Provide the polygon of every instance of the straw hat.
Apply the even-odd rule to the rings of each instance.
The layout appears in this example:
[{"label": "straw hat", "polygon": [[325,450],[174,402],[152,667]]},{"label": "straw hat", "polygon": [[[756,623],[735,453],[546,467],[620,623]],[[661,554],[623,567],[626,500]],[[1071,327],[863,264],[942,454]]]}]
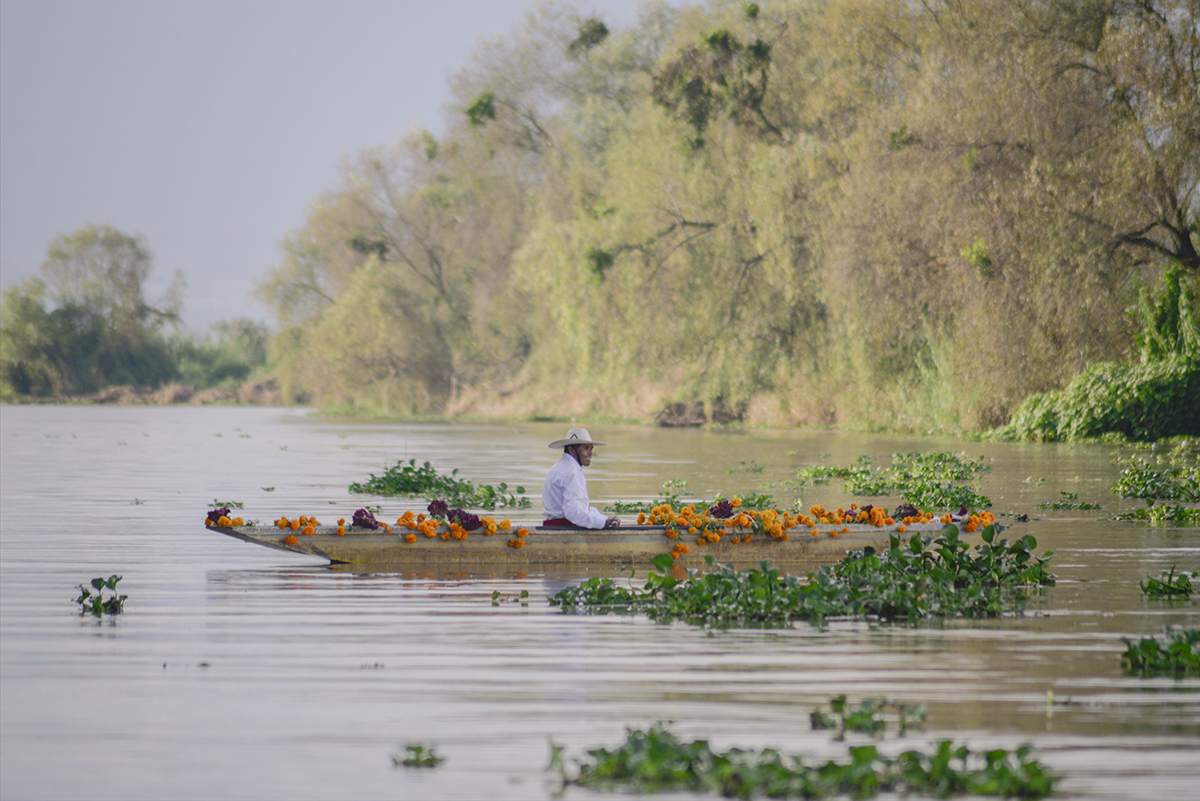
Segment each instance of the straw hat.
[{"label": "straw hat", "polygon": [[606,445],[609,443],[593,441],[588,431],[584,428],[573,428],[569,430],[565,439],[558,440],[549,444],[548,448],[561,448],[572,445],[582,445],[586,444],[595,445]]}]

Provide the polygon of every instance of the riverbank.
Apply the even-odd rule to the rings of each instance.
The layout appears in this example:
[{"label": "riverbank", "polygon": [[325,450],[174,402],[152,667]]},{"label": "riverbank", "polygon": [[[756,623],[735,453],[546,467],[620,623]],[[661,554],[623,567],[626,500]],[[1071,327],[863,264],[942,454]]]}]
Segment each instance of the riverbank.
[{"label": "riverbank", "polygon": [[200,406],[223,405],[266,406],[288,406],[274,378],[249,382],[236,387],[211,387],[198,389],[191,385],[172,383],[157,387],[143,387],[124,385],[106,387],[98,392],[79,395],[64,395],[42,398],[27,397],[8,398],[3,402],[15,405],[104,405],[127,406],[150,405],[189,405]]}]

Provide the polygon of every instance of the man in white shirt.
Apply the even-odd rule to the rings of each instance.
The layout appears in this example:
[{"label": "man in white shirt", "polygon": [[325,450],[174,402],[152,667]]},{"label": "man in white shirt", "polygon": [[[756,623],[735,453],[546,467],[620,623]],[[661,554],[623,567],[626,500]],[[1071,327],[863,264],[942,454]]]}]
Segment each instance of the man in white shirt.
[{"label": "man in white shirt", "polygon": [[620,526],[620,520],[617,516],[608,517],[589,505],[588,490],[582,468],[591,464],[594,446],[608,444],[593,441],[585,428],[571,428],[566,438],[550,443],[549,448],[564,448],[563,456],[550,469],[543,489],[544,525],[553,526],[570,526],[589,529],[615,528]]}]

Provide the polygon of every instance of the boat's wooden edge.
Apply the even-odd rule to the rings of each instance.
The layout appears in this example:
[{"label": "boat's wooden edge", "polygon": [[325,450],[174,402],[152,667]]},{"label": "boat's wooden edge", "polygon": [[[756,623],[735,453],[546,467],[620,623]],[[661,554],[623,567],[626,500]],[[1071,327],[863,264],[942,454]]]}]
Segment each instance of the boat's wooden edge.
[{"label": "boat's wooden edge", "polygon": [[[243,541],[284,551],[319,557],[333,563],[388,566],[448,565],[490,568],[517,568],[525,566],[587,564],[648,567],[653,557],[678,550],[677,563],[682,567],[703,566],[705,554],[711,554],[718,562],[750,567],[768,558],[776,566],[812,568],[837,561],[850,551],[868,547],[887,547],[892,535],[934,534],[942,532],[944,523],[910,524],[901,533],[898,526],[877,527],[863,524],[818,526],[815,536],[808,528],[793,529],[786,539],[753,533],[749,542],[733,542],[751,533],[734,531],[715,543],[701,543],[685,534],[670,537],[666,526],[624,526],[618,529],[594,530],[514,524],[512,530],[489,536],[477,531],[459,540],[417,535],[411,543],[404,538],[414,532],[400,525],[378,530],[344,527],[340,536],[336,526],[317,526],[311,535],[274,526],[208,527],[209,529]],[[518,527],[529,531],[523,539],[516,536]]]}]

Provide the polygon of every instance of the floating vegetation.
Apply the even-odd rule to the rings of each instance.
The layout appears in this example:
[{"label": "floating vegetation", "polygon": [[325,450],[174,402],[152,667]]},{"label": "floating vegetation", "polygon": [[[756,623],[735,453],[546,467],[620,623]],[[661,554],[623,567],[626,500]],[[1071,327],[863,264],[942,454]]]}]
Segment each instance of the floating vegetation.
[{"label": "floating vegetation", "polygon": [[449,476],[442,475],[427,461],[419,468],[413,458],[407,463],[399,462],[390,468],[380,477],[372,473],[367,481],[353,483],[348,487],[351,493],[407,497],[420,497],[444,502],[451,506],[487,509],[506,508],[527,508],[532,504],[525,494],[525,488],[520,486],[511,492],[507,484],[477,486],[468,480],[457,478],[458,469],[453,470]]},{"label": "floating vegetation", "polygon": [[1185,526],[1195,526],[1200,525],[1200,508],[1177,505],[1160,505],[1144,508],[1140,508],[1128,513],[1120,513],[1113,517],[1119,520],[1134,520],[1146,522],[1155,525],[1175,524]]},{"label": "floating vegetation", "polygon": [[850,707],[844,694],[830,699],[828,712],[819,708],[814,709],[810,716],[811,727],[815,730],[836,730],[834,739],[843,740],[847,731],[878,737],[883,736],[887,724],[885,714],[890,711],[896,718],[899,736],[904,737],[910,728],[919,729],[923,727],[927,709],[922,705],[906,705],[880,698],[867,698],[860,701],[857,707]]},{"label": "floating vegetation", "polygon": [[[80,607],[80,614],[85,616],[89,614],[99,618],[105,615],[115,615],[123,613],[123,605],[128,596],[117,594],[116,585],[123,577],[113,574],[106,579],[102,577],[93,578],[90,582],[90,586],[79,584],[80,596],[74,600]],[[110,590],[109,595],[105,595],[105,589]]]},{"label": "floating vegetation", "polygon": [[1171,571],[1162,573],[1160,578],[1147,577],[1145,581],[1138,582],[1144,596],[1152,600],[1171,599],[1189,599],[1194,589],[1190,580],[1196,578],[1196,573],[1188,574],[1185,570],[1176,577],[1175,573],[1175,566],[1172,566]]},{"label": "floating vegetation", "polygon": [[1178,463],[1161,469],[1153,466],[1145,459],[1134,457],[1129,460],[1130,466],[1123,470],[1112,491],[1122,497],[1145,500],[1151,505],[1156,501],[1172,501],[1188,503],[1200,503],[1200,469],[1194,461],[1190,465]]},{"label": "floating vegetation", "polygon": [[819,466],[804,468],[799,471],[797,486],[802,490],[806,484],[823,485],[833,478],[843,479],[848,493],[860,496],[900,496],[905,504],[932,510],[956,510],[962,507],[978,509],[992,506],[990,499],[976,492],[969,484],[988,469],[982,457],[974,458],[950,452],[893,454],[891,466],[885,468],[876,466],[871,456],[860,456],[849,467],[829,467]]},{"label": "floating vegetation", "polygon": [[212,502],[212,506],[218,508],[224,507],[227,513],[230,509],[244,509],[244,502],[232,501],[223,501],[215,498]]},{"label": "floating vegetation", "polygon": [[[1048,568],[1051,552],[1035,556],[1036,540],[1028,535],[1013,542],[997,538],[997,526],[990,525],[982,530],[983,542],[972,549],[960,539],[958,527],[947,524],[938,536],[915,534],[906,542],[898,535],[891,535],[889,549],[879,552],[871,547],[847,554],[837,565],[822,568],[804,580],[780,573],[765,560],[755,569],[738,571],[726,564],[703,574],[691,569],[682,580],[672,574],[673,558],[668,554],[653,558],[654,568],[641,590],[618,587],[612,580],[595,577],[556,593],[549,602],[568,613],[643,613],[660,622],[679,620],[712,627],[781,627],[799,620],[819,624],[832,617],[862,617],[885,621],[915,621],[958,616],[976,618],[994,617],[1022,610],[1029,589],[1054,585],[1055,578]],[[711,569],[715,560],[705,556]]]},{"label": "floating vegetation", "polygon": [[1200,630],[1172,629],[1167,627],[1164,631],[1166,638],[1164,643],[1153,636],[1136,641],[1126,638],[1122,638],[1127,650],[1121,657],[1121,666],[1125,672],[1142,677],[1160,676],[1165,675],[1179,677],[1200,675]]},{"label": "floating vegetation", "polygon": [[773,749],[714,751],[705,740],[683,742],[659,723],[646,730],[628,729],[625,742],[613,750],[598,748],[587,750],[588,758],[578,763],[574,776],[565,767],[561,747],[552,745],[551,768],[560,771],[564,786],[574,785],[595,790],[640,793],[676,791],[701,792],[745,799],[755,797],[820,799],[835,796],[870,797],[881,793],[947,795],[969,794],[1041,798],[1052,794],[1055,779],[1042,764],[1030,757],[1032,749],[1025,745],[1012,752],[1000,749],[977,753],[946,739],[935,744],[930,752],[910,750],[893,757],[882,755],[874,745],[849,747],[845,759],[807,763],[802,756],[783,754]]},{"label": "floating vegetation", "polygon": [[[1172,523],[1182,525],[1200,525],[1200,508],[1181,505],[1185,503],[1200,503],[1200,458],[1182,447],[1169,457],[1169,466],[1158,468],[1139,456],[1131,458],[1112,489],[1114,493],[1126,498],[1146,500],[1147,507],[1116,515],[1117,519],[1142,521],[1157,525]],[[1163,503],[1155,505],[1159,501],[1175,501],[1174,506]]]},{"label": "floating vegetation", "polygon": [[426,768],[435,768],[446,760],[439,755],[433,747],[417,744],[405,744],[405,755],[397,754],[392,755],[393,763],[398,766]]},{"label": "floating vegetation", "polygon": [[1052,501],[1045,501],[1038,504],[1038,508],[1049,510],[1097,510],[1101,508],[1100,504],[1091,502],[1082,501],[1078,501],[1078,494],[1060,491],[1061,499]]}]

